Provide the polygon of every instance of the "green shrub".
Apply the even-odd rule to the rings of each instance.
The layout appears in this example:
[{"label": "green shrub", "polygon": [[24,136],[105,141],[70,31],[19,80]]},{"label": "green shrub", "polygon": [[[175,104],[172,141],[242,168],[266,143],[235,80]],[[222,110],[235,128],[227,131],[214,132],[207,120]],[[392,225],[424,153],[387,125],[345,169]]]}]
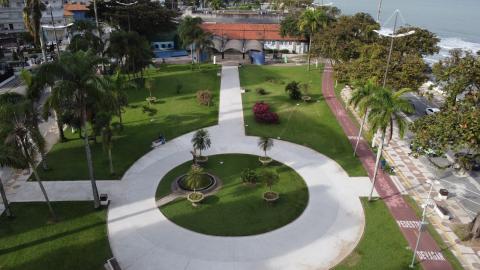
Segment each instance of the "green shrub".
[{"label": "green shrub", "polygon": [[297,100],[301,99],[302,94],[300,90],[300,83],[295,81],[291,81],[285,88],[285,90],[289,95],[291,100]]},{"label": "green shrub", "polygon": [[210,106],[212,105],[213,95],[211,91],[207,90],[200,90],[199,92],[198,90],[196,94],[197,100],[201,105]]},{"label": "green shrub", "polygon": [[258,87],[260,88],[256,88],[256,93],[260,95],[267,95],[268,93],[264,88]]},{"label": "green shrub", "polygon": [[256,171],[248,168],[246,169],[244,169],[241,173],[241,178],[244,183],[249,183],[253,184],[257,182],[258,182],[258,175]]}]

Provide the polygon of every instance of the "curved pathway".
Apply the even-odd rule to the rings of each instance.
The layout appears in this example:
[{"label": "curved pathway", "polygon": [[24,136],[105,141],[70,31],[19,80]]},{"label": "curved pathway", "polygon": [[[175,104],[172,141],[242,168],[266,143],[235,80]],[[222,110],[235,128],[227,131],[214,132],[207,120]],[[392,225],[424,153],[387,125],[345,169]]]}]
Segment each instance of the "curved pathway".
[{"label": "curved pathway", "polygon": [[[275,140],[275,146],[268,154],[273,158],[295,169],[305,180],[309,189],[309,204],[301,216],[291,223],[279,229],[260,235],[241,237],[222,237],[205,235],[186,230],[169,221],[156,207],[155,192],[160,180],[171,169],[191,159],[191,139],[193,132],[179,137],[152,151],[139,160],[127,171],[122,180],[110,194],[112,201],[108,216],[108,225],[110,244],[113,252],[123,269],[166,269],[170,270],[185,269],[257,269],[261,270],[276,269],[328,269],[339,262],[352,251],[361,237],[364,225],[364,216],[359,197],[368,194],[370,184],[367,178],[351,180],[345,172],[336,162],[317,152],[305,147],[288,142]],[[237,67],[223,67],[221,87],[219,124],[208,129],[211,135],[212,147],[206,154],[241,153],[257,155],[261,154],[257,146],[257,138],[244,135],[243,113],[239,80]]]}]

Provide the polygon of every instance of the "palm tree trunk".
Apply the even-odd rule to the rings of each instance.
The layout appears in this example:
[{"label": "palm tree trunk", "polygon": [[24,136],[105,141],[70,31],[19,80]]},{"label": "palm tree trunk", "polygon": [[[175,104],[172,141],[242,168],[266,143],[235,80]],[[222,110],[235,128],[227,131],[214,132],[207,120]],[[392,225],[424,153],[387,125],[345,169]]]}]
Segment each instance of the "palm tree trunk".
[{"label": "palm tree trunk", "polygon": [[39,185],[45,199],[51,215],[54,222],[58,221],[57,220],[57,217],[54,211],[50,201],[47,193],[39,176],[36,169],[35,170],[34,164],[30,164],[30,166],[33,172],[34,176],[36,180]]},{"label": "palm tree trunk", "polygon": [[57,120],[56,118],[57,127],[59,131],[60,142],[64,142],[66,141],[66,137],[65,137],[63,129],[63,125],[62,121],[58,118],[58,113],[57,116]]},{"label": "palm tree trunk", "polygon": [[84,144],[86,155],[89,174],[89,177],[91,181],[93,196],[94,204],[94,208],[97,209],[101,206],[100,205],[98,190],[94,176],[94,172],[92,159],[91,150],[90,148],[87,127],[87,118],[86,107],[85,104],[82,110],[82,120],[83,128],[85,133],[84,140]]},{"label": "palm tree trunk", "polygon": [[312,39],[310,35],[309,41],[308,56],[308,66],[307,70],[310,71],[311,55],[311,51]]},{"label": "palm tree trunk", "polygon": [[3,183],[1,179],[0,180],[0,192],[5,209],[5,214],[6,212],[7,217],[13,217],[13,214],[10,208],[9,204],[5,191]]},{"label": "palm tree trunk", "polygon": [[364,125],[366,121],[367,114],[365,113],[362,120],[359,132],[357,138],[355,146],[353,155],[356,156],[356,154],[359,142],[361,136],[363,131]]},{"label": "palm tree trunk", "polygon": [[372,200],[372,196],[374,189],[378,172],[378,171],[380,160],[381,155],[383,148],[385,136],[386,131],[383,131],[382,134],[381,141],[377,151],[377,155],[376,160],[374,172],[372,183],[372,187],[369,195],[369,199],[367,200],[371,201]]},{"label": "palm tree trunk", "polygon": [[265,148],[264,150],[265,160],[267,157],[267,152]]},{"label": "palm tree trunk", "polygon": [[109,164],[110,172],[113,176],[115,174],[113,164],[112,154],[111,147],[109,147],[108,152]]}]

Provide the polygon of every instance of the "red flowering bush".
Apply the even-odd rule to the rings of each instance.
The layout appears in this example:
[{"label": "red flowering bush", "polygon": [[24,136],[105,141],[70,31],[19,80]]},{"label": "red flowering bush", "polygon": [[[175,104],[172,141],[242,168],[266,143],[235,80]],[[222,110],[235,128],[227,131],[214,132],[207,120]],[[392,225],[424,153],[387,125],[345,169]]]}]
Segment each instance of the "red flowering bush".
[{"label": "red flowering bush", "polygon": [[273,123],[278,123],[279,119],[278,114],[275,113],[270,111],[270,109],[269,105],[263,102],[257,102],[253,107],[253,111],[255,118],[257,122],[272,124]]}]

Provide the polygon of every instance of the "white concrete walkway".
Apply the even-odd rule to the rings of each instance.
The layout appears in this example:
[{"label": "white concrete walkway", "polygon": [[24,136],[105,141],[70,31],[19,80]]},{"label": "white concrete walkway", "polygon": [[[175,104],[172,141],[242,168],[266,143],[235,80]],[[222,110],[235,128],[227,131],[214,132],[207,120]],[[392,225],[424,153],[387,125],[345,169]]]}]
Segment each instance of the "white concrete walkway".
[{"label": "white concrete walkway", "polygon": [[[283,141],[275,140],[275,146],[268,154],[273,158],[295,169],[305,180],[309,189],[309,203],[303,214],[293,222],[279,229],[260,235],[244,237],[221,237],[205,235],[186,230],[169,221],[157,208],[155,202],[155,191],[162,177],[171,169],[190,159],[192,133],[179,137],[152,151],[135,163],[111,192],[112,203],[108,215],[108,229],[111,248],[123,269],[136,269],[140,270],[157,269],[177,270],[192,269],[212,270],[219,269],[259,270],[306,269],[328,269],[338,263],[352,251],[361,237],[364,226],[364,216],[359,197],[368,194],[370,181],[366,178],[352,180],[336,162],[317,152],[302,146]],[[241,153],[259,155],[261,153],[257,146],[257,138],[245,136],[239,79],[237,67],[223,67],[221,88],[219,125],[209,128],[212,139],[212,147],[206,154]]]}]

